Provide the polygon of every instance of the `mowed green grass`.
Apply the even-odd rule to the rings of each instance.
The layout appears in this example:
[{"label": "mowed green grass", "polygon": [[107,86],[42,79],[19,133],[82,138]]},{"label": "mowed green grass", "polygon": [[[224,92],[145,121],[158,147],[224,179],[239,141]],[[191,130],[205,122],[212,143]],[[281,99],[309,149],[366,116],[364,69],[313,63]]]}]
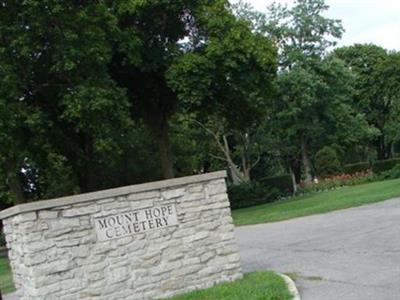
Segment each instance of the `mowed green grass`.
[{"label": "mowed green grass", "polygon": [[254,273],[245,274],[243,279],[233,282],[220,284],[214,287],[208,289],[200,290],[171,298],[171,300],[289,300],[293,298],[289,292],[283,279],[273,272],[256,272]]},{"label": "mowed green grass", "polygon": [[315,214],[324,213],[336,210],[348,208],[376,202],[385,200],[396,197],[400,197],[400,179],[395,179],[353,186],[345,187],[336,190],[317,193],[311,195],[295,197],[289,199],[263,205],[256,206],[248,208],[235,210],[232,212],[235,225],[237,226],[278,221]]},{"label": "mowed green grass", "polygon": [[2,294],[6,294],[11,292],[15,290],[14,288],[14,284],[13,284],[11,272],[8,259],[7,257],[0,257],[0,286],[1,292]]}]

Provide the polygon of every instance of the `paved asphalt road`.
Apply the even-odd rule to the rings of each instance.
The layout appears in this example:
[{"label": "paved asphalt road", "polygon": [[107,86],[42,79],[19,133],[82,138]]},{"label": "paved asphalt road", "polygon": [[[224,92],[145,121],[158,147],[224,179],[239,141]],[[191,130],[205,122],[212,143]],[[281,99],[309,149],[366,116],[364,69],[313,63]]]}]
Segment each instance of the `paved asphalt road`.
[{"label": "paved asphalt road", "polygon": [[274,223],[237,227],[236,234],[241,252],[243,270],[247,272],[266,269],[270,269],[289,274],[294,278],[303,300],[400,300],[400,198],[374,204],[325,214],[300,218]]},{"label": "paved asphalt road", "polygon": [[[376,204],[281,222],[240,227],[236,229],[236,235],[241,251],[243,270],[247,272],[266,269],[270,269],[285,273],[289,273],[295,280],[303,300],[400,300],[400,199],[394,199]],[[18,298],[8,296],[4,300],[13,300]]]}]

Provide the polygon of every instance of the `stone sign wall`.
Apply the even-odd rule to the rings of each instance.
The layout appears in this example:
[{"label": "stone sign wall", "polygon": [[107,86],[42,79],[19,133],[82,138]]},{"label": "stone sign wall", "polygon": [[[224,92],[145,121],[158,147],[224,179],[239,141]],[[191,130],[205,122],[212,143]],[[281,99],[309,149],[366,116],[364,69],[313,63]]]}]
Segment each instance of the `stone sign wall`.
[{"label": "stone sign wall", "polygon": [[240,259],[235,241],[225,181],[225,171],[125,187],[68,197],[19,205],[0,212],[0,217],[3,221],[15,285],[22,299],[136,299],[140,300],[166,298],[176,294],[210,286],[221,282],[241,279]]}]

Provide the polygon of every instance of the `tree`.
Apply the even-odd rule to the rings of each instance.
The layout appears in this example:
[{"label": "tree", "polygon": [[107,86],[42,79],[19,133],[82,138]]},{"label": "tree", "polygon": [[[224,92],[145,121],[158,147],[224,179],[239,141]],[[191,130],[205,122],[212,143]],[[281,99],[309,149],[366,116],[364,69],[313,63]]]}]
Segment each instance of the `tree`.
[{"label": "tree", "polygon": [[208,5],[208,1],[147,1],[138,1],[115,3],[113,6],[118,23],[118,27],[121,33],[118,49],[114,54],[110,67],[112,76],[119,86],[126,88],[133,108],[132,113],[133,118],[141,118],[152,129],[153,135],[158,144],[161,163],[162,174],[164,178],[174,178],[174,170],[169,135],[169,119],[176,110],[178,103],[176,95],[168,86],[165,79],[165,74],[176,58],[182,55],[182,48],[178,43],[192,32],[196,21],[195,17],[204,6]]},{"label": "tree", "polygon": [[313,169],[310,157],[311,151],[318,151],[328,139],[333,143],[339,141],[339,136],[350,141],[353,137],[354,130],[359,130],[361,135],[367,131],[364,125],[362,116],[355,113],[351,110],[350,102],[352,91],[352,74],[341,61],[327,56],[329,48],[335,45],[337,39],[341,37],[343,30],[340,21],[327,18],[322,15],[328,9],[323,0],[297,0],[292,8],[285,6],[274,4],[269,8],[269,16],[263,30],[276,41],[279,48],[280,66],[277,83],[279,94],[275,105],[276,113],[272,122],[278,124],[279,139],[283,139],[289,148],[283,151],[288,160],[289,167],[292,173],[299,155],[303,166],[305,181],[310,182],[312,178]]},{"label": "tree", "polygon": [[[188,40],[185,48],[189,50],[172,65],[167,74],[168,84],[176,92],[186,111],[195,113],[196,122],[210,134],[221,154],[220,158],[227,162],[235,182],[250,181],[250,172],[259,159],[259,155],[253,156],[255,148],[251,140],[252,133],[265,115],[268,102],[272,92],[272,83],[276,73],[275,50],[268,38],[252,32],[247,21],[238,21],[230,11],[226,11],[224,7],[216,5],[202,18],[198,19],[201,41],[192,38]],[[240,163],[235,159],[236,154]]]},{"label": "tree", "polygon": [[341,164],[338,157],[336,152],[334,148],[327,146],[325,146],[315,154],[315,161],[316,169],[318,173],[318,175],[324,177],[324,176],[335,175],[339,174],[341,171]]},{"label": "tree", "polygon": [[341,147],[351,144],[370,133],[362,115],[357,114],[351,109],[352,78],[351,74],[338,59],[325,58],[319,65],[312,68],[307,68],[295,66],[289,71],[282,72],[278,81],[280,95],[275,107],[276,113],[271,121],[276,123],[277,133],[290,146],[288,156],[293,162],[295,157],[300,156],[303,165],[306,181],[311,181],[312,169],[310,154],[328,144],[335,144]]},{"label": "tree", "polygon": [[325,4],[325,0],[295,0],[292,9],[280,4],[274,3],[269,7],[265,25],[261,29],[273,38],[277,44],[280,50],[279,54],[281,68],[290,68],[295,65],[312,63],[319,60],[326,55],[328,50],[337,44],[337,40],[340,39],[344,30],[340,20],[329,19],[323,16],[324,12],[328,10],[329,6]]},{"label": "tree", "polygon": [[378,46],[369,44],[363,45],[356,45],[348,47],[343,47],[335,50],[335,55],[344,61],[346,65],[356,75],[356,92],[354,96],[354,108],[365,115],[369,124],[379,130],[379,134],[374,138],[373,143],[376,150],[378,159],[386,159],[391,157],[394,145],[398,138],[400,116],[400,55],[397,53],[389,53],[384,49]]},{"label": "tree", "polygon": [[[31,179],[37,180],[34,185],[37,194],[28,198],[52,196],[74,192],[76,185],[81,192],[89,191],[99,188],[96,168],[100,165],[111,165],[120,152],[120,136],[132,126],[129,116],[129,104],[124,91],[113,82],[108,73],[107,63],[111,60],[113,40],[116,28],[113,16],[105,3],[60,3],[56,1],[31,1],[25,2],[3,1],[0,10],[0,72],[3,79],[0,88],[0,103],[2,118],[1,128],[2,136],[1,158],[6,169],[8,186],[15,196],[17,202],[25,202],[25,196],[33,192],[28,185],[23,186],[22,181],[27,179],[25,175],[35,174]],[[61,186],[60,182],[43,180],[59,174],[72,176],[68,180],[73,186],[55,192],[55,185]],[[60,181],[67,179],[61,176]]]},{"label": "tree", "polygon": [[[229,9],[228,1],[178,1],[80,2],[34,1],[25,2],[3,1],[0,10],[0,75],[2,79],[0,86],[0,126],[1,142],[0,157],[2,178],[17,202],[88,191],[141,181],[173,176],[173,157],[170,150],[169,127],[175,112],[187,103],[171,84],[173,69],[184,68],[185,59],[180,59],[204,51],[205,44],[213,60],[211,69],[206,62],[198,67],[216,73],[208,78],[215,80],[232,75],[237,85],[219,100],[215,97],[198,105],[193,101],[190,111],[199,115],[217,105],[219,114],[237,126],[243,119],[230,108],[238,106],[245,93],[240,94],[239,80],[243,80],[242,85],[264,80],[250,72],[253,64],[259,68],[260,62],[250,60],[257,57],[255,43],[263,40],[250,37],[250,32],[243,31]],[[259,96],[257,91],[250,97],[255,105],[243,106],[247,116],[258,113]],[[219,41],[241,44],[222,53]],[[248,53],[253,53],[245,69],[235,71]],[[215,65],[224,61],[224,69],[219,70]],[[153,167],[159,159],[163,168]],[[225,41],[220,34],[231,33]],[[233,56],[231,60],[223,58],[225,54]],[[251,74],[251,79],[246,78],[246,73]],[[150,158],[146,165],[143,158]],[[213,85],[214,93],[219,86]],[[227,79],[224,86],[230,86]],[[245,49],[250,45],[251,52]]]}]

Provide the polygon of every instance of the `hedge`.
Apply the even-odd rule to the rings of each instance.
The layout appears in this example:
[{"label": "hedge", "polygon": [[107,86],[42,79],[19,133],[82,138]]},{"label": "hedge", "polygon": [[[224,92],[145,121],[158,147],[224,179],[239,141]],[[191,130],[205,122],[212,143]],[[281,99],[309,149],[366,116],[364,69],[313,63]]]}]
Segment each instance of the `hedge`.
[{"label": "hedge", "polygon": [[275,201],[282,196],[286,196],[291,193],[293,189],[291,175],[281,175],[277,176],[264,178],[259,181],[253,181],[248,183],[244,183],[237,185],[229,185],[228,188],[229,199],[232,209],[244,208],[271,202]]},{"label": "hedge", "polygon": [[400,178],[400,164],[396,164],[393,168],[387,171],[381,172],[378,177],[380,180],[395,179]]},{"label": "hedge", "polygon": [[370,164],[367,162],[361,162],[357,163],[349,164],[343,166],[343,172],[346,174],[353,174],[361,172],[365,172],[369,170],[370,168]]},{"label": "hedge", "polygon": [[231,209],[235,209],[244,208],[261,204],[272,202],[278,198],[280,194],[279,190],[275,188],[267,187],[257,182],[250,182],[248,183],[244,183],[237,185],[232,185],[228,186],[228,192]]},{"label": "hedge", "polygon": [[271,177],[267,177],[260,180],[261,184],[265,186],[278,189],[281,193],[292,193],[293,191],[293,184],[291,176],[288,173],[284,175],[275,176]]},{"label": "hedge", "polygon": [[372,166],[372,171],[376,174],[378,174],[382,172],[391,170],[392,169],[398,164],[400,164],[400,158],[392,158],[394,159],[380,160],[375,162]]}]

